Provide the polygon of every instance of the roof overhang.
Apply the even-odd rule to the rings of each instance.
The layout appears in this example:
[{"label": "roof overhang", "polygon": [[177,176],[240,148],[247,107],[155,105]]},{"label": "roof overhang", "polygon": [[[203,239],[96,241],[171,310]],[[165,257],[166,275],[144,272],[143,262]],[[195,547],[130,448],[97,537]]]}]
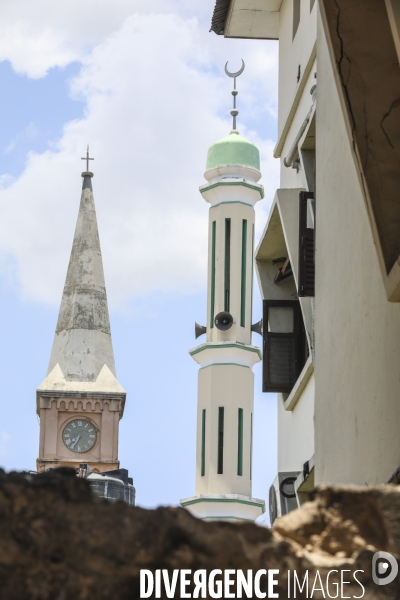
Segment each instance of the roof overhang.
[{"label": "roof overhang", "polygon": [[215,6],[212,18],[211,30],[217,34],[232,38],[275,39],[279,39],[279,11],[283,0],[216,0]]}]

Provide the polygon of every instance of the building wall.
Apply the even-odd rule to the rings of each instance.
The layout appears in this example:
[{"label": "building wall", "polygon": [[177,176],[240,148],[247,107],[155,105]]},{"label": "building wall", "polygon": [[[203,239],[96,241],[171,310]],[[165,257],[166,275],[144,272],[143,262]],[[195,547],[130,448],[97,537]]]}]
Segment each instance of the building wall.
[{"label": "building wall", "polygon": [[400,305],[387,302],[366,209],[340,104],[322,25],[319,20],[318,25],[318,80],[316,214],[316,314],[315,437],[316,483],[331,482],[370,484],[385,482],[400,464]]},{"label": "building wall", "polygon": [[300,398],[293,411],[288,411],[284,408],[281,395],[278,395],[278,472],[301,471],[304,463],[314,456],[314,431],[313,427],[314,407],[314,392],[315,394],[314,376],[311,376]]},{"label": "building wall", "polygon": [[[293,40],[293,0],[284,0],[281,7],[280,18],[279,71],[279,100],[278,137],[287,131],[280,158],[281,167],[280,184],[281,189],[277,191],[281,222],[289,255],[293,254],[295,276],[293,281],[297,286],[298,208],[299,191],[308,187],[303,171],[284,166],[283,161],[288,154],[303,123],[313,103],[310,92],[315,83],[316,59],[312,58],[316,37],[316,5],[310,12],[310,2],[306,0],[300,2],[301,11],[299,27]],[[293,411],[285,410],[281,395],[278,395],[278,472],[301,471],[304,463],[314,455],[314,377],[310,378]],[[312,328],[310,298],[303,298],[301,302],[306,329],[309,335]],[[299,64],[301,79],[297,82]],[[309,72],[305,74],[307,64]]]},{"label": "building wall", "polygon": [[[297,135],[312,105],[311,89],[316,83],[315,74],[317,70],[317,61],[314,59],[310,73],[307,78],[295,112],[291,117],[290,125],[286,136],[281,155],[280,174],[280,188],[302,188],[306,189],[306,178],[304,174],[301,170],[298,171],[291,167],[287,167],[282,163],[291,149]],[[279,97],[279,108],[282,100]]]},{"label": "building wall", "polygon": [[[278,138],[280,137],[290,112],[293,110],[293,105],[299,86],[302,86],[302,76],[306,69],[316,38],[316,16],[317,8],[315,4],[311,12],[309,0],[301,0],[301,13],[299,26],[295,37],[293,40],[293,0],[283,0],[280,11],[279,44],[279,103],[278,126]],[[300,82],[297,81],[299,65],[300,67]]]},{"label": "building wall", "polygon": [[[313,105],[311,90],[316,83],[315,73],[317,68],[315,55],[316,31],[316,6],[310,11],[310,1],[306,0],[300,2],[301,10],[299,27],[293,40],[293,0],[283,0],[280,12],[278,137],[283,141],[280,153],[280,187],[277,191],[267,225],[256,253],[257,261],[257,273],[262,296],[266,299],[285,299],[290,300],[297,297],[297,282],[299,191],[307,189],[307,181],[302,170],[284,166],[283,162],[289,153],[302,126]],[[301,393],[294,410],[286,410],[284,406],[282,396],[278,393],[278,469],[279,473],[301,471],[305,462],[312,458],[314,451],[314,380],[312,376]],[[273,280],[278,267],[271,262],[279,256],[290,256],[295,276],[276,285]],[[310,341],[312,337],[312,315],[310,298],[302,298],[300,301],[306,328]],[[297,82],[298,68],[300,64],[301,76]]]},{"label": "building wall", "polygon": [[[272,208],[265,232],[256,253],[257,259],[257,271],[262,298],[292,300],[296,295],[297,264],[298,256],[298,238],[299,188],[277,190],[274,204]],[[288,410],[284,408],[282,395],[278,393],[278,472],[284,472],[301,471],[304,463],[314,455],[314,380],[312,376],[305,386],[293,410]],[[270,261],[278,256],[289,256],[293,263],[294,277],[283,281],[278,285],[274,284],[273,279],[278,267]],[[311,323],[310,298],[301,298],[301,303],[305,325],[310,331]],[[285,169],[295,172],[293,169]]]}]

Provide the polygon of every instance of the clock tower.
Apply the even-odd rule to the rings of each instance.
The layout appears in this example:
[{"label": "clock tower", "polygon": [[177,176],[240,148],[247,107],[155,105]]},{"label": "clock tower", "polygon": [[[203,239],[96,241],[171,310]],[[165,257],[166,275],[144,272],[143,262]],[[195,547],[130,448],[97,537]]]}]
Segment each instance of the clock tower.
[{"label": "clock tower", "polygon": [[47,376],[37,390],[37,410],[40,420],[40,440],[36,471],[41,472],[60,466],[73,467],[78,471],[83,462],[89,473],[122,472],[119,468],[118,451],[118,438],[119,422],[123,415],[126,393],[118,381],[116,375],[104,276],[92,186],[93,173],[89,171],[89,157],[87,152],[87,169],[82,173],[83,183],[79,211],[73,244],[50,359]]}]

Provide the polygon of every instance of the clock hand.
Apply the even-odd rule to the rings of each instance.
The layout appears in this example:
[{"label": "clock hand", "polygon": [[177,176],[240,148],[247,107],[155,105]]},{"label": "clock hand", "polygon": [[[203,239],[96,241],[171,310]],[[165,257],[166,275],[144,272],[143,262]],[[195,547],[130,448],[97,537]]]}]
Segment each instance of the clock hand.
[{"label": "clock hand", "polygon": [[71,446],[71,448],[74,448],[81,437],[82,437],[80,433],[73,441],[74,442]]}]

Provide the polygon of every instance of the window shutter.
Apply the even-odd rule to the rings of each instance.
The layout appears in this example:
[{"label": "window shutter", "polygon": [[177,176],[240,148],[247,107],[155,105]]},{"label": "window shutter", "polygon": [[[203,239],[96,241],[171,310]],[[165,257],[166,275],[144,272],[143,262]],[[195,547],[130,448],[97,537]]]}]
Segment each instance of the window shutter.
[{"label": "window shutter", "polygon": [[273,392],[290,393],[305,363],[305,353],[306,341],[304,325],[299,301],[269,300],[263,300],[263,307],[263,392]]},{"label": "window shutter", "polygon": [[299,199],[299,245],[298,296],[302,297],[309,296],[313,297],[315,294],[315,274],[314,247],[315,229],[307,226],[307,220],[308,202],[310,198],[313,202],[313,211],[315,215],[314,192],[300,192]]}]

